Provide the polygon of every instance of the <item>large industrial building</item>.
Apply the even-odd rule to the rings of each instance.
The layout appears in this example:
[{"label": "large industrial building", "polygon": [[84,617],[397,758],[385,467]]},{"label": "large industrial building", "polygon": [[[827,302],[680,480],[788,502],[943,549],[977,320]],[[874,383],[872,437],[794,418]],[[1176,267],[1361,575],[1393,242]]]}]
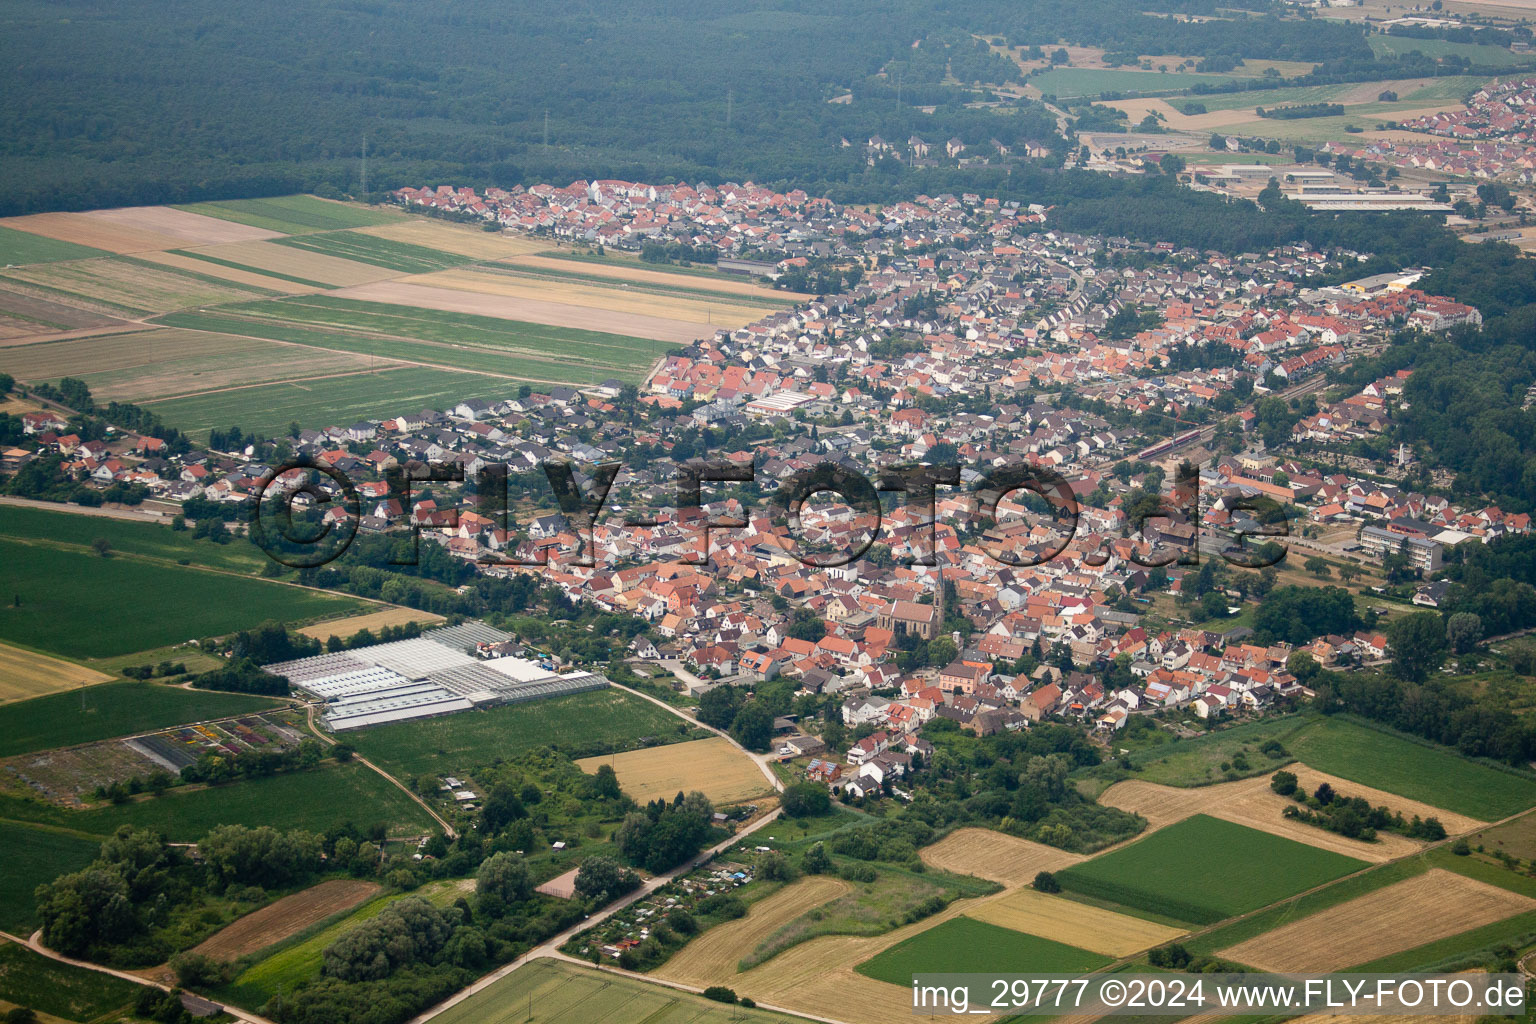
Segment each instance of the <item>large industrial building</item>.
[{"label": "large industrial building", "polygon": [[477,708],[603,688],[610,684],[603,676],[584,672],[560,674],[538,662],[511,656],[480,656],[513,638],[480,622],[467,623],[424,631],[420,637],[267,665],[266,671],[286,677],[295,689],[325,702],[323,722],[331,731],[342,731],[374,725],[442,715]]}]

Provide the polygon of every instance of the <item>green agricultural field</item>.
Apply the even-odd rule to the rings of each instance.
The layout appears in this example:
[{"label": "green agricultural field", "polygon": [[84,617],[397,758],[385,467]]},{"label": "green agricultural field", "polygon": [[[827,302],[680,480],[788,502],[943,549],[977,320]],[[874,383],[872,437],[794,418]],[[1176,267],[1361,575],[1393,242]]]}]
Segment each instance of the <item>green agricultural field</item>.
[{"label": "green agricultural field", "polygon": [[[1185,787],[1202,785],[1271,772],[1294,758],[1288,746],[1291,737],[1308,728],[1314,720],[1303,716],[1267,716],[1259,720],[1220,730],[1190,740],[1176,739],[1168,731],[1159,729],[1138,734],[1116,744],[1129,749],[1128,757],[1136,771],[1129,776],[1114,763],[1107,763],[1081,773],[1084,777],[1102,781],[1105,786],[1128,777],[1166,785]],[[1262,753],[1260,748],[1272,739],[1286,747],[1287,753],[1277,756]],[[1248,764],[1247,770],[1231,768],[1232,759],[1239,753]],[[1230,765],[1227,773],[1220,770],[1223,763]]]},{"label": "green agricultural field", "polygon": [[544,746],[558,747],[574,758],[641,747],[641,739],[650,738],[650,746],[700,737],[683,719],[623,690],[612,688],[411,722],[385,725],[356,732],[350,739],[360,753],[398,777],[410,778],[424,774],[453,774]]},{"label": "green agricultural field", "polygon": [[175,788],[159,797],[145,797],[119,805],[108,805],[88,810],[74,810],[13,797],[0,797],[0,817],[56,826],[105,837],[123,824],[152,829],[174,842],[193,842],[221,824],[236,824],[322,832],[332,826],[349,822],[364,829],[383,822],[393,834],[424,834],[436,828],[428,815],[409,796],[363,764],[326,764],[312,771],[296,771],[214,787]]},{"label": "green agricultural field", "polygon": [[0,608],[0,640],[70,658],[104,658],[230,632],[266,621],[300,622],[360,607],[356,601],[255,579],[210,572],[118,554],[104,558],[77,548],[44,546],[43,542],[0,539],[0,564],[6,565],[6,586],[13,598]]},{"label": "green agricultural field", "polygon": [[268,230],[292,234],[363,227],[386,223],[404,218],[404,214],[329,201],[305,194],[281,197],[199,203],[176,207],[187,211]]},{"label": "green agricultural field", "polygon": [[68,303],[72,301],[135,317],[193,306],[245,300],[278,294],[267,289],[244,285],[123,256],[110,256],[97,259],[44,263],[8,268],[0,277]]},{"label": "green agricultural field", "polygon": [[1304,763],[1321,771],[1462,814],[1489,821],[1500,819],[1536,805],[1536,779],[1468,760],[1446,748],[1421,743],[1339,718],[1323,719],[1288,742],[1288,749]]},{"label": "green agricultural field", "polygon": [[350,231],[339,231],[330,233],[294,236],[273,240],[283,245],[408,273],[425,273],[474,262],[471,258],[410,243],[396,241]]},{"label": "green agricultural field", "polygon": [[1433,58],[1452,56],[1464,57],[1474,65],[1500,67],[1528,63],[1528,55],[1518,55],[1501,46],[1454,42],[1442,39],[1423,39],[1385,34],[1371,34],[1367,40],[1374,54],[1381,56],[1400,56],[1416,51]]},{"label": "green agricultural field", "polygon": [[387,894],[375,897],[347,914],[280,944],[236,977],[232,983],[215,992],[217,997],[257,1010],[279,991],[291,991],[297,986],[318,976],[324,950],[346,932],[381,913],[400,894]]},{"label": "green agricultural field", "polygon": [[[11,822],[0,822],[0,848],[5,850],[5,868],[0,873],[0,930],[19,935],[29,935],[36,926],[34,892],[38,885],[52,880],[62,874],[82,869],[99,855],[100,842],[41,828],[34,828]],[[4,994],[4,977],[0,973],[0,999],[9,999]]]},{"label": "green agricultural field", "polygon": [[466,370],[549,383],[588,384],[612,378],[637,382],[655,359],[677,348],[663,341],[463,314],[311,295],[302,303],[259,303],[208,313],[174,313],[157,322],[171,326],[221,332],[378,357],[438,365],[447,370]]},{"label": "green agricultural field", "polygon": [[28,232],[0,226],[0,267],[51,262],[56,262],[110,256],[107,252],[78,244],[54,239]]},{"label": "green agricultural field", "polygon": [[924,973],[1007,973],[1026,969],[1032,973],[1082,974],[1108,965],[1112,958],[1058,942],[959,916],[913,936],[855,967],[859,974],[904,987],[911,986],[913,975]]},{"label": "green agricultural field", "polygon": [[505,398],[516,392],[517,382],[473,373],[461,373],[425,367],[405,367],[311,381],[305,384],[289,383],[268,384],[215,393],[143,403],[166,422],[194,436],[206,438],[211,429],[238,426],[244,431],[271,437],[286,436],[292,421],[303,427],[318,427],[350,423],[363,418],[375,419],[430,408],[443,408],[471,398]]},{"label": "green agricultural field", "polygon": [[[1368,866],[1362,861],[1204,815],[1196,815],[1126,846],[1056,873],[1057,880],[1068,890],[1197,924],[1208,924],[1261,907]],[[1224,869],[1222,865],[1241,865],[1238,869]]]},{"label": "green agricultural field", "polygon": [[624,975],[611,974],[543,958],[525,965],[495,984],[439,1014],[435,1024],[570,1024],[647,1022],[651,1024],[787,1024],[804,1019],[758,1009],[730,1006]]},{"label": "green agricultural field", "polygon": [[0,1000],[70,1021],[91,1022],[128,1009],[141,987],[132,982],[97,972],[60,963],[12,943],[0,943]]},{"label": "green agricultural field", "polygon": [[1045,93],[1064,98],[1095,98],[1106,92],[1131,93],[1163,93],[1180,91],[1202,84],[1215,87],[1246,80],[1247,76],[1110,69],[1058,68],[1030,76],[1028,82]]},{"label": "green agricultural field", "polygon": [[53,545],[73,545],[86,552],[97,539],[106,539],[114,552],[173,562],[185,558],[195,567],[254,573],[270,560],[255,544],[243,538],[223,544],[193,538],[190,531],[177,532],[162,524],[101,518],[34,507],[15,506],[4,509],[3,536],[8,539],[46,541]]},{"label": "green agricultural field", "polygon": [[0,706],[0,758],[142,733],[162,728],[270,709],[281,705],[277,701],[257,696],[188,689],[151,682],[125,681],[96,684],[76,692],[64,692]]}]

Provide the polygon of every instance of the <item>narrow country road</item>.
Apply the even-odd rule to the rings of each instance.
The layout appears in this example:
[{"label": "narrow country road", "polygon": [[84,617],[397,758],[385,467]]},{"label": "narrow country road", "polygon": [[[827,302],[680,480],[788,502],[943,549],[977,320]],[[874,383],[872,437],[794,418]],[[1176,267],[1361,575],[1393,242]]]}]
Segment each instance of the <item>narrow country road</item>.
[{"label": "narrow country road", "polygon": [[[378,774],[403,792],[433,818],[443,831],[446,837],[451,840],[457,837],[456,830],[419,795],[394,776],[360,754],[354,753],[353,758]],[[319,729],[315,722],[314,715],[315,705],[306,703],[306,719],[309,730],[320,740],[329,745],[335,745],[337,741]]]},{"label": "narrow country road", "polygon": [[61,512],[89,517],[153,523],[167,523],[173,517],[156,513],[122,508],[94,507],[11,496],[0,496],[0,506],[26,507],[55,512]]},{"label": "narrow country road", "polygon": [[739,743],[725,731],[705,724],[690,716],[681,710],[659,699],[644,693],[610,681],[611,685],[650,702],[664,709],[696,727],[704,729],[730,742],[739,752],[753,760],[767,780],[776,792],[784,790],[783,784],[773,772],[770,766],[771,758],[766,754],[760,754],[749,751]]}]

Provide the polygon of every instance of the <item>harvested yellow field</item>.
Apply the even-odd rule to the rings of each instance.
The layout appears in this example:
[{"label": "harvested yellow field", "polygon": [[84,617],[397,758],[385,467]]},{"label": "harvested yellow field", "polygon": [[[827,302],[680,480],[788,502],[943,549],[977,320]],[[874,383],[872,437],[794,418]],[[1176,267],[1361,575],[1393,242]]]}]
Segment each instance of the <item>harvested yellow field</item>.
[{"label": "harvested yellow field", "polygon": [[281,237],[280,233],[164,206],[140,206],[85,212],[75,216],[90,220],[101,230],[118,229],[128,231],[142,231],[149,235],[161,235],[176,239],[179,247],[256,240]]},{"label": "harvested yellow field", "polygon": [[738,961],[776,931],[815,907],[828,903],[851,889],[847,882],[827,876],[810,876],[752,904],[746,916],[711,929],[689,943],[654,973],[660,978],[705,987],[716,984],[731,985],[737,972]]},{"label": "harvested yellow field", "polygon": [[348,638],[364,628],[375,631],[387,626],[398,626],[417,621],[425,626],[443,621],[444,617],[435,613],[399,606],[391,606],[383,609],[345,618],[328,621],[305,627],[298,631],[305,635],[323,641],[333,636]]},{"label": "harvested yellow field", "polygon": [[539,254],[522,256],[507,262],[514,266],[584,275],[694,291],[707,291],[727,296],[737,296],[749,299],[792,301],[804,301],[815,297],[802,293],[773,290],[746,279],[729,279],[721,277],[682,274],[649,268],[637,262],[615,260],[608,262],[593,262],[564,259]]},{"label": "harvested yellow field", "polygon": [[504,260],[550,249],[553,243],[547,239],[537,239],[518,233],[490,233],[473,226],[419,217],[398,222],[355,229],[358,233],[421,246],[480,260]]},{"label": "harvested yellow field", "polygon": [[[1394,833],[1379,832],[1376,843],[1357,841],[1296,820],[1284,818],[1281,812],[1294,801],[1274,793],[1269,787],[1269,774],[1245,780],[1193,788],[1169,787],[1134,779],[1118,783],[1101,794],[1100,803],[1146,817],[1153,830],[1202,813],[1364,860],[1380,862],[1415,853],[1423,844]],[[1363,797],[1373,806],[1384,805],[1406,817],[1437,817],[1451,834],[1468,831],[1481,824],[1476,820],[1320,772],[1297,762],[1284,767],[1297,776],[1299,785],[1311,792],[1325,781],[1347,797]]]},{"label": "harvested yellow field", "polygon": [[[549,300],[483,293],[402,281],[387,281],[346,288],[334,293],[343,298],[486,316],[519,321],[603,332],[685,344],[714,335],[712,327],[680,320],[625,313]],[[417,282],[430,280],[424,277],[412,279]]]},{"label": "harvested yellow field", "polygon": [[195,251],[257,271],[272,271],[327,285],[346,286],[384,280],[398,275],[397,271],[266,241],[251,241],[202,247],[197,247]]},{"label": "harvested yellow field", "polygon": [[1170,941],[1184,934],[1182,930],[1025,888],[985,902],[967,911],[965,916],[988,923],[1115,957],[1123,957]]},{"label": "harvested yellow field", "polygon": [[161,329],[0,348],[0,371],[26,381],[72,376],[83,377],[101,399],[139,401],[264,382],[310,377],[369,369],[370,361],[366,355],[330,351],[221,334],[175,329]]},{"label": "harvested yellow field", "polygon": [[[874,937],[831,936],[812,939],[792,947],[750,971],[735,975],[729,987],[762,1003],[857,1024],[885,1024],[911,1017],[911,994],[906,988],[871,979],[854,971],[855,966],[914,935],[960,915],[976,901],[958,901],[932,917]],[[997,1015],[967,1015],[967,1020],[997,1021]]]},{"label": "harvested yellow field", "polygon": [[1334,972],[1476,928],[1536,908],[1534,899],[1438,868],[1293,922],[1219,952],[1220,956],[1267,971]]},{"label": "harvested yellow field", "polygon": [[310,294],[323,290],[317,287],[299,284],[256,272],[226,267],[173,252],[147,252],[138,254],[138,258],[172,268],[205,275],[240,284],[291,294]]},{"label": "harvested yellow field", "polygon": [[261,294],[251,289],[233,284],[223,285],[200,279],[169,268],[154,267],[132,260],[113,257],[15,267],[5,271],[4,277],[10,281],[50,289],[50,298],[62,291],[88,307],[103,305],[117,311],[127,310],[148,313],[162,313],[194,306],[248,300]]},{"label": "harvested yellow field", "polygon": [[593,773],[604,763],[614,766],[622,790],[640,804],[659,798],[670,799],[680,791],[702,790],[716,804],[735,803],[768,793],[771,787],[755,762],[722,737],[711,738],[579,760],[577,764],[586,772]]},{"label": "harvested yellow field", "polygon": [[0,704],[44,695],[84,685],[110,681],[113,677],[100,672],[53,657],[0,644]]},{"label": "harvested yellow field", "polygon": [[712,300],[628,290],[617,284],[613,287],[592,284],[522,277],[486,270],[455,269],[404,279],[408,283],[507,297],[543,300],[639,316],[648,316],[733,329],[754,321],[774,307],[754,304],[735,298]]},{"label": "harvested yellow field", "polygon": [[1060,870],[1084,860],[1084,856],[983,828],[961,828],[920,852],[921,859],[929,866],[954,873],[977,876],[1014,888],[1029,883],[1038,872]]},{"label": "harvested yellow field", "polygon": [[1,226],[119,254],[176,248],[184,245],[183,240],[174,235],[130,225],[115,223],[79,213],[45,213],[0,219]]}]

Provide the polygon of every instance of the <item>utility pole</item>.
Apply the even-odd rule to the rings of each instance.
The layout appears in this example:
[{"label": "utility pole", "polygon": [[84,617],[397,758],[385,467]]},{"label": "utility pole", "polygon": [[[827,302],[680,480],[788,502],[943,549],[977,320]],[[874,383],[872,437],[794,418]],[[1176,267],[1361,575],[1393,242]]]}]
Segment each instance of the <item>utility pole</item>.
[{"label": "utility pole", "polygon": [[544,112],[543,137],[543,145],[547,148],[549,145],[549,113],[547,109]]},{"label": "utility pole", "polygon": [[728,130],[731,126],[733,111],[734,90],[730,89],[727,95],[727,105],[725,125]]},{"label": "utility pole", "polygon": [[364,201],[367,201],[368,189],[367,162],[367,139],[365,134],[362,140],[361,167],[361,195]]}]

